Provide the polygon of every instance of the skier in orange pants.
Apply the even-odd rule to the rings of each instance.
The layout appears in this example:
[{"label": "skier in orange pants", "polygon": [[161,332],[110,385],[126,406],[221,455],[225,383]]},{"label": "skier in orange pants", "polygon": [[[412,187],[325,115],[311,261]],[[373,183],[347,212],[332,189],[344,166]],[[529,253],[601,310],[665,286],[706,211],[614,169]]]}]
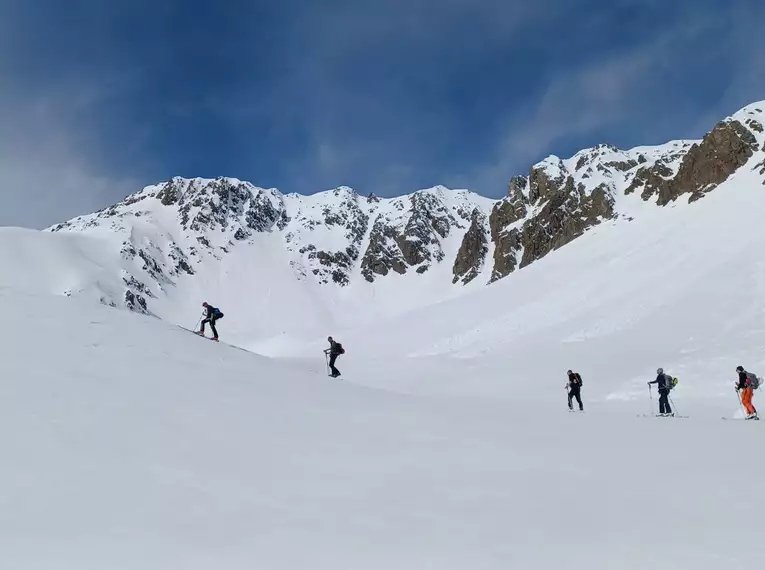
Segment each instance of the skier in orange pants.
[{"label": "skier in orange pants", "polygon": [[739,376],[739,380],[736,386],[736,390],[741,392],[741,401],[746,410],[747,415],[745,419],[759,419],[757,412],[752,403],[753,394],[755,389],[759,386],[759,379],[752,373],[747,372],[742,366],[738,366],[736,370]]}]

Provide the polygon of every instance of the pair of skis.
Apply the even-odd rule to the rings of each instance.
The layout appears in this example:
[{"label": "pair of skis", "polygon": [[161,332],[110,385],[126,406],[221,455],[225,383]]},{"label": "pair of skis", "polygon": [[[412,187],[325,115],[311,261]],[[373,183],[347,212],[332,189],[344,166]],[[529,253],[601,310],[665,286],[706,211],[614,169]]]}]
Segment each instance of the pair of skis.
[{"label": "pair of skis", "polygon": [[671,419],[675,418],[680,419],[687,419],[690,417],[686,415],[676,415],[678,414],[673,415],[649,414],[638,414],[637,417],[652,418],[666,418]]},{"label": "pair of skis", "polygon": [[[648,415],[650,414],[638,414],[638,417],[651,418],[666,418],[673,419],[671,418],[686,419],[690,416],[679,415],[669,416],[664,416],[656,414]],[[740,417],[741,418],[727,417],[724,416],[720,419],[728,421],[734,420],[737,421],[743,421],[752,420],[759,421],[759,417],[746,418]]]}]

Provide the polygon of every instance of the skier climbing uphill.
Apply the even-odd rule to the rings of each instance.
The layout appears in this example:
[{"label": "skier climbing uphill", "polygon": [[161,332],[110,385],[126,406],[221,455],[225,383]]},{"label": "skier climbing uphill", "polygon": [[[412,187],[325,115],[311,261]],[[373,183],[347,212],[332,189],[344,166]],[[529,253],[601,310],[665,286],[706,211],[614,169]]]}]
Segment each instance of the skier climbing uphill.
[{"label": "skier climbing uphill", "polygon": [[573,399],[575,398],[579,406],[579,410],[583,412],[583,406],[580,391],[581,393],[582,380],[580,374],[572,372],[572,370],[568,370],[568,382],[567,386],[568,390],[568,409],[573,411]]},{"label": "skier climbing uphill", "polygon": [[209,323],[214,336],[211,340],[218,342],[218,333],[215,324],[216,321],[223,318],[224,314],[217,308],[210,305],[206,302],[203,302],[202,305],[205,309],[204,316],[205,317],[201,322],[201,327],[198,335],[205,336],[205,327],[206,323]]},{"label": "skier climbing uphill", "polygon": [[337,357],[345,352],[342,346],[339,342],[334,341],[332,337],[329,335],[328,340],[331,346],[323,352],[329,355],[328,365],[331,372],[330,377],[337,377],[341,375],[339,371],[335,366],[335,364]]},{"label": "skier climbing uphill", "polygon": [[673,416],[669,401],[669,393],[673,386],[673,381],[672,377],[664,373],[663,367],[662,368],[657,369],[657,377],[655,381],[648,382],[649,388],[651,384],[657,384],[659,393],[659,416]]},{"label": "skier climbing uphill", "polygon": [[741,402],[745,408],[747,414],[745,419],[752,419],[759,420],[757,412],[752,403],[753,394],[755,389],[759,387],[759,378],[754,374],[746,371],[741,365],[736,368],[739,378],[735,391],[740,392]]}]

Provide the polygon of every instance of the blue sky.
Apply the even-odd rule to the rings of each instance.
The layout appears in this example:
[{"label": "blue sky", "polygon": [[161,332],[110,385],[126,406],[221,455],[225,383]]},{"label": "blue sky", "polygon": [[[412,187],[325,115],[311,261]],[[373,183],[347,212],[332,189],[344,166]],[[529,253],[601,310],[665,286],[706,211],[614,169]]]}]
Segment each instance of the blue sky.
[{"label": "blue sky", "polygon": [[0,5],[0,189],[3,201],[0,223],[39,227],[110,204],[144,185],[175,176],[232,176],[288,192],[312,193],[342,184],[388,197],[437,184],[470,188],[488,196],[503,196],[508,179],[550,153],[563,156],[604,141],[624,147],[702,136],[715,122],[751,101],[765,99],[765,3],[753,0],[458,0],[204,1],[1,0]]}]

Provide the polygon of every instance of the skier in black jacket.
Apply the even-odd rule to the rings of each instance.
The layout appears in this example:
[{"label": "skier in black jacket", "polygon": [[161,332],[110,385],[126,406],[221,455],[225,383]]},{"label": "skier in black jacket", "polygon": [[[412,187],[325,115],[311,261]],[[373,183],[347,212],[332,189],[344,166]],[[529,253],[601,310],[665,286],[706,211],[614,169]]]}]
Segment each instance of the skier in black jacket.
[{"label": "skier in black jacket", "polygon": [[205,309],[204,318],[201,322],[201,327],[199,333],[203,337],[205,333],[205,324],[209,322],[213,335],[212,341],[218,342],[218,333],[215,324],[215,322],[223,317],[223,313],[217,308],[210,305],[206,302],[203,302],[202,305]]},{"label": "skier in black jacket", "polygon": [[335,364],[337,357],[345,352],[342,346],[339,342],[334,341],[332,337],[329,335],[328,340],[331,346],[323,352],[329,355],[329,359],[328,364],[330,368],[331,372],[330,376],[337,377],[341,375],[339,371],[335,366]]},{"label": "skier in black jacket", "polygon": [[752,403],[754,389],[758,384],[756,375],[745,370],[741,365],[736,368],[739,377],[739,380],[736,386],[736,392],[740,391],[741,403],[745,407],[747,415],[745,419],[759,419],[756,409]]},{"label": "skier in black jacket", "polygon": [[657,384],[659,393],[659,415],[666,416],[673,416],[669,401],[669,394],[671,387],[671,377],[665,373],[662,367],[657,370],[657,379],[648,383],[648,385]]},{"label": "skier in black jacket", "polygon": [[573,410],[573,398],[577,400],[579,406],[579,410],[583,412],[583,406],[580,393],[582,385],[582,380],[579,373],[575,373],[568,369],[568,382],[567,386],[568,390],[568,406],[570,410]]}]

